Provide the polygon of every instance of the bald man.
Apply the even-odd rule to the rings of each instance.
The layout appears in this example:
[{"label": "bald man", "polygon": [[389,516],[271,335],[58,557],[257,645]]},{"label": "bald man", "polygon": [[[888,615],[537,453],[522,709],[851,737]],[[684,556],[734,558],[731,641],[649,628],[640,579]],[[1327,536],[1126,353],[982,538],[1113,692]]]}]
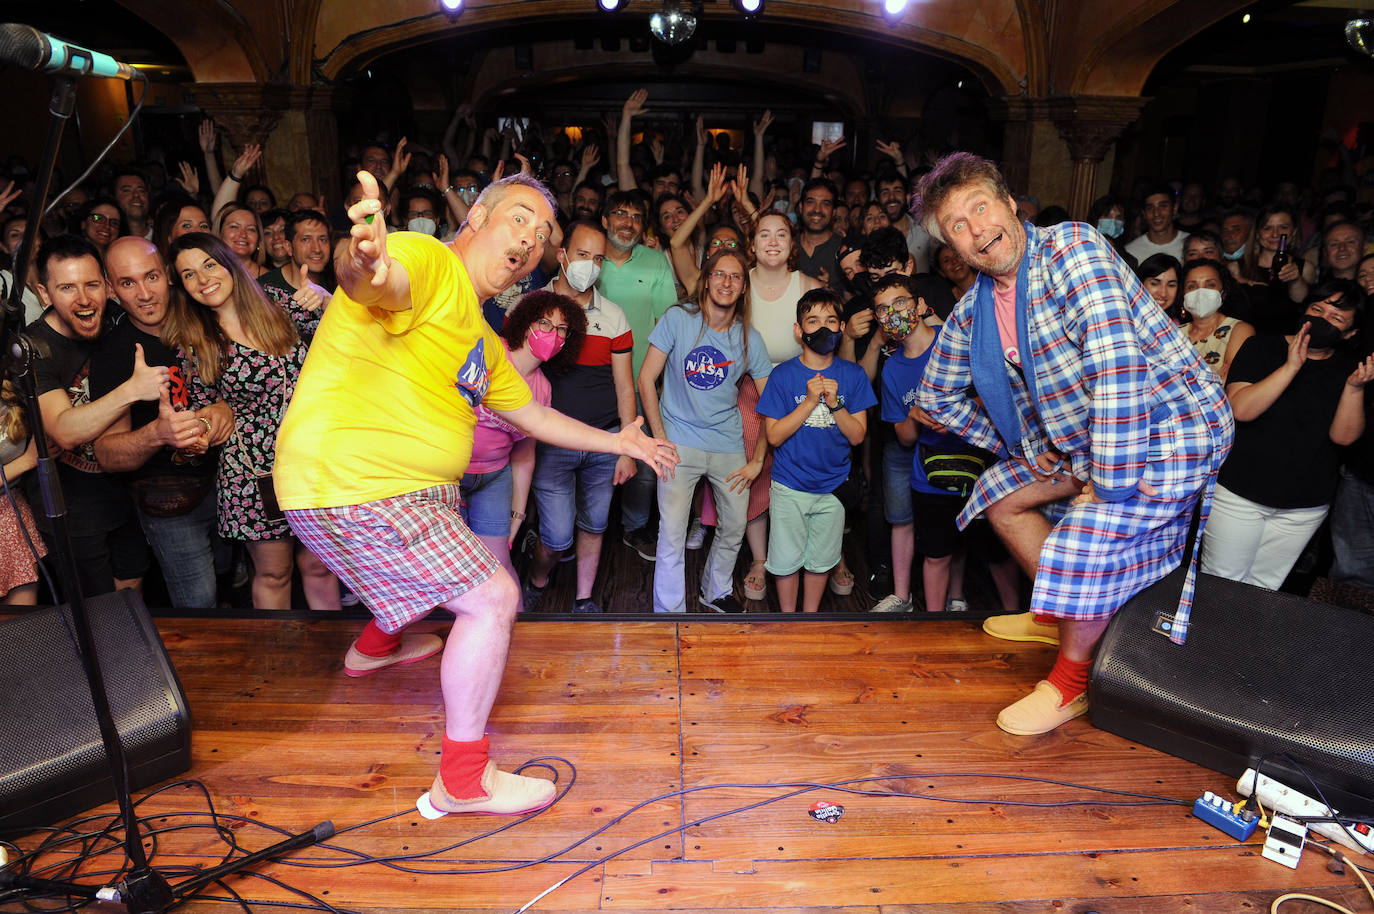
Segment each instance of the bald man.
[{"label": "bald man", "polygon": [[166,367],[171,384],[158,400],[136,402],[125,408],[94,442],[96,458],[105,472],[125,474],[137,517],[161,568],[174,607],[213,608],[216,604],[216,580],[212,550],[216,517],[215,480],[219,447],[235,428],[232,409],[200,385],[192,383],[189,370],[177,353],[159,339],[168,311],[170,293],[167,272],[157,247],[142,237],[128,236],[116,239],[105,252],[108,287],[124,313],[102,337],[91,361],[90,384],[93,399],[116,388],[133,374],[135,346],[141,346],[146,365]]}]

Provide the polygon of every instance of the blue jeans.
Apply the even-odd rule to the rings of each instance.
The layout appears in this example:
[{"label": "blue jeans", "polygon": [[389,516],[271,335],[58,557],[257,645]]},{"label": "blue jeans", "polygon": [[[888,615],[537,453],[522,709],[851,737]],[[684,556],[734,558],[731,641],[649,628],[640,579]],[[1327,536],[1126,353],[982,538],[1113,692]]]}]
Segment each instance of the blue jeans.
[{"label": "blue jeans", "polygon": [[217,605],[215,561],[216,496],[213,488],[194,509],[184,515],[169,517],[153,517],[135,507],[139,522],[160,566],[173,606],[198,609],[211,609]]},{"label": "blue jeans", "polygon": [[594,534],[605,533],[613,488],[614,471],[618,455],[570,450],[540,442],[537,446],[532,486],[539,514],[539,533],[544,546],[552,552],[561,552],[572,547],[576,528]]},{"label": "blue jeans", "polygon": [[1342,468],[1341,479],[1330,513],[1330,526],[1334,555],[1330,576],[1333,581],[1374,589],[1374,522],[1374,486]]},{"label": "blue jeans", "polygon": [[730,492],[727,477],[746,464],[744,453],[715,453],[678,445],[680,462],[673,476],[657,481],[660,520],[654,575],[654,612],[686,612],[684,558],[686,533],[695,487],[703,476],[711,486],[718,519],[712,544],[702,574],[700,592],[707,600],[733,593],[733,572],[746,525],[749,491]]},{"label": "blue jeans", "polygon": [[[643,528],[649,523],[652,506],[656,496],[657,476],[652,467],[640,461],[636,461],[636,474],[621,485],[621,510],[623,531],[630,532]],[[648,435],[653,436],[646,420],[641,429]],[[636,392],[636,405],[642,417],[643,411]]]},{"label": "blue jeans", "polygon": [[510,536],[513,487],[512,467],[508,463],[499,469],[486,473],[467,473],[460,479],[460,492],[462,497],[461,516],[475,534],[488,537],[506,537]]}]

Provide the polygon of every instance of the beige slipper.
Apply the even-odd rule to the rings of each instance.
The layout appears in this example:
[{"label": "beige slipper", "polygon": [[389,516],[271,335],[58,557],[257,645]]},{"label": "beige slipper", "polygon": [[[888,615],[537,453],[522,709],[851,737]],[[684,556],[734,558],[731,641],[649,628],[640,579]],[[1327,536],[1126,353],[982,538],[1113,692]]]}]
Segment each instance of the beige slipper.
[{"label": "beige slipper", "polygon": [[1066,704],[1062,704],[1063,698],[1058,688],[1046,680],[1040,680],[1029,694],[1001,711],[996,721],[998,726],[1005,731],[1017,735],[1036,735],[1050,732],[1062,724],[1086,713],[1090,709],[1086,692],[1080,694]]},{"label": "beige slipper", "polygon": [[420,661],[440,652],[444,645],[443,639],[434,634],[410,633],[402,635],[401,643],[393,653],[382,657],[375,657],[364,654],[357,650],[356,642],[350,646],[345,658],[344,671],[349,677],[361,677],[395,665],[402,665]]},{"label": "beige slipper", "polygon": [[1037,622],[1031,612],[990,616],[984,620],[982,627],[985,633],[1004,640],[1027,642],[1040,642],[1057,646],[1060,642],[1058,624],[1046,624]]},{"label": "beige slipper", "polygon": [[522,815],[542,809],[551,804],[556,796],[556,785],[548,780],[518,775],[499,770],[494,761],[488,760],[481,781],[483,796],[467,799],[457,799],[450,794],[443,783],[441,773],[436,775],[429,792],[422,797],[435,812],[446,814],[465,813],[496,815]]}]

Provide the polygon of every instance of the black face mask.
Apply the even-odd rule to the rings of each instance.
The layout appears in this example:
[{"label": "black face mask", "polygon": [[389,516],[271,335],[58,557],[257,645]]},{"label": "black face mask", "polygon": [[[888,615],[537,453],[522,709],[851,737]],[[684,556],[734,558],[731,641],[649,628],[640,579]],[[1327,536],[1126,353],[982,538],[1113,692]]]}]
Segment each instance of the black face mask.
[{"label": "black face mask", "polygon": [[1330,349],[1339,347],[1346,341],[1341,330],[1324,318],[1317,316],[1306,316],[1305,320],[1309,327],[1309,347],[1323,349]]},{"label": "black face mask", "polygon": [[831,354],[837,348],[841,335],[840,331],[822,326],[811,332],[802,334],[803,343],[816,354],[823,356]]},{"label": "black face mask", "polygon": [[849,288],[857,295],[865,297],[871,295],[874,283],[872,273],[865,271],[855,273],[848,281]]}]

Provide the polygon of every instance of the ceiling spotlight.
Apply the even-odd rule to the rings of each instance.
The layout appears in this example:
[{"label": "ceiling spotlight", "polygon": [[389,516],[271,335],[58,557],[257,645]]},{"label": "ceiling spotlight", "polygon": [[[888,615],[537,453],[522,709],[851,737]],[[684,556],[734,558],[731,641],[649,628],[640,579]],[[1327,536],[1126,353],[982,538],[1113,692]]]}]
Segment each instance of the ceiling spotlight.
[{"label": "ceiling spotlight", "polygon": [[1247,12],[1243,14],[1241,20],[1243,24],[1249,24],[1252,18],[1251,14]]},{"label": "ceiling spotlight", "polygon": [[748,18],[754,17],[758,15],[762,12],[764,4],[764,0],[734,0],[734,4],[739,12]]},{"label": "ceiling spotlight", "polygon": [[689,40],[695,32],[697,17],[688,9],[684,9],[678,0],[665,0],[662,10],[653,14],[650,20],[650,30],[654,37],[669,45],[677,45]]},{"label": "ceiling spotlight", "polygon": [[883,0],[885,14],[890,18],[895,18],[899,17],[907,6],[908,0]]},{"label": "ceiling spotlight", "polygon": [[1350,19],[1345,25],[1345,36],[1347,41],[1352,48],[1368,56],[1374,56],[1374,20],[1366,18]]},{"label": "ceiling spotlight", "polygon": [[619,10],[624,4],[625,0],[597,0],[599,8],[603,11],[608,12],[614,12]]},{"label": "ceiling spotlight", "polygon": [[455,15],[461,11],[463,0],[441,0],[441,5],[445,12],[451,16]]}]

